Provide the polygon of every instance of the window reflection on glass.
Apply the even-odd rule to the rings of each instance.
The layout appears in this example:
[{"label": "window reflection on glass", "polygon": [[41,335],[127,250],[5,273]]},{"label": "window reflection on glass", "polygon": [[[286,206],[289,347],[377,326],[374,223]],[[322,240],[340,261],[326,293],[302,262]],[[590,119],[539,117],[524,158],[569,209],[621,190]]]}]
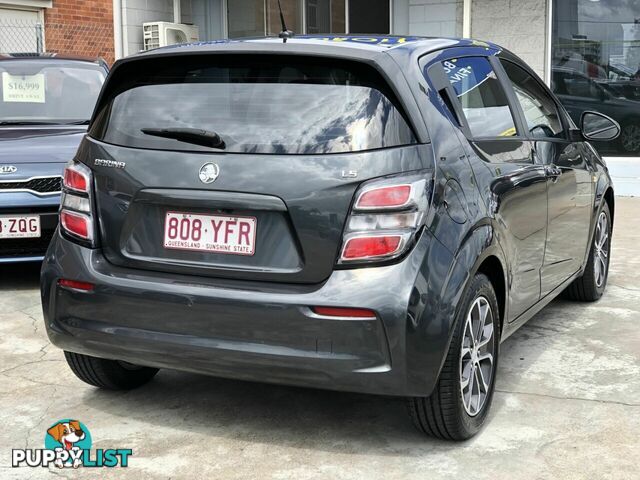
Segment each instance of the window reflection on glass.
[{"label": "window reflection on glass", "polygon": [[109,143],[140,148],[210,151],[209,148],[145,134],[142,129],[175,127],[204,129],[215,132],[225,141],[226,152],[239,153],[295,154],[322,154],[361,151],[414,144],[416,140],[411,129],[395,104],[386,84],[373,69],[361,65],[334,61],[311,61],[248,56],[240,58],[217,58],[189,59],[169,65],[158,65],[137,76],[135,85],[128,85],[126,91],[117,94],[107,107],[102,110],[91,134]]},{"label": "window reflection on glass", "polygon": [[265,19],[264,0],[235,0],[227,2],[228,17],[228,34],[229,38],[233,38],[257,36],[261,36],[265,35]]},{"label": "window reflection on glass", "polygon": [[488,59],[484,57],[464,57],[457,59],[451,59],[443,62],[444,70],[450,81],[460,102],[472,135],[476,137],[507,137],[516,135],[516,127],[508,103],[506,95]]},{"label": "window reflection on glass", "polygon": [[606,142],[595,142],[596,147],[604,154],[625,155],[640,155],[640,2],[636,0],[557,0],[554,4],[552,53],[552,88],[564,104],[575,123],[579,125],[581,114],[585,111],[597,111],[610,116],[621,124],[621,135],[617,140]]}]

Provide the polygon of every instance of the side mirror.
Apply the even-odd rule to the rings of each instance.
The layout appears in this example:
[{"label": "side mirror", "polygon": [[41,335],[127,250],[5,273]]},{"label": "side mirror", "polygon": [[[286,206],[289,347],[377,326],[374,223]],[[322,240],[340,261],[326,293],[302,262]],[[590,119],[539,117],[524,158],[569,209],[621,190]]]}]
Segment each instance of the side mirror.
[{"label": "side mirror", "polygon": [[581,128],[584,138],[588,140],[603,141],[610,141],[616,139],[620,133],[620,125],[613,119],[601,113],[590,111],[586,111],[582,113],[581,120]]}]

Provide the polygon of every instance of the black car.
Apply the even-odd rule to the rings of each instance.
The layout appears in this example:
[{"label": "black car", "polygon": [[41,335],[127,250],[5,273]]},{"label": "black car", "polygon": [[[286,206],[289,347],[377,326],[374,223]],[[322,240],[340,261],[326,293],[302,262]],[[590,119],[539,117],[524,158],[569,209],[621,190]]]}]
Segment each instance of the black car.
[{"label": "black car", "polygon": [[[581,73],[568,68],[553,67],[552,79],[555,93],[575,122],[579,122],[583,111],[597,111],[612,117],[620,124],[621,132],[617,142],[597,142],[598,151],[609,154],[634,155],[640,154],[640,101],[628,98],[624,98],[624,94],[616,94],[617,90],[616,84],[601,84]],[[626,87],[631,88],[630,84]]]},{"label": "black car", "polygon": [[610,92],[615,98],[630,100],[640,102],[640,80],[596,80],[596,82]]},{"label": "black car", "polygon": [[74,155],[87,129],[88,122],[108,71],[106,63],[99,59],[47,54],[7,54],[0,57],[0,263],[33,262],[41,261],[57,226],[64,166]]},{"label": "black car", "polygon": [[285,42],[276,38],[194,44],[139,54],[116,62],[105,85],[87,134],[65,174],[60,230],[50,246],[42,269],[42,298],[47,332],[52,342],[63,349],[72,371],[86,383],[108,389],[129,389],[147,382],[163,367],[238,379],[407,397],[414,422],[421,431],[443,438],[460,440],[476,434],[488,415],[501,342],[563,291],[576,300],[595,301],[603,294],[607,279],[614,206],[613,188],[604,163],[586,138],[615,138],[619,126],[601,114],[585,113],[580,131],[540,79],[519,58],[495,45],[467,40],[379,37],[373,38],[300,36]]}]

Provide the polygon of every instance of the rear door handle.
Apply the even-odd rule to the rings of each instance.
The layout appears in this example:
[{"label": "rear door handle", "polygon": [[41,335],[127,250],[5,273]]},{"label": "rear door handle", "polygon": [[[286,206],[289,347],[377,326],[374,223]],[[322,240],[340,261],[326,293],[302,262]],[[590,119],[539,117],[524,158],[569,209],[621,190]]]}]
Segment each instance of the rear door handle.
[{"label": "rear door handle", "polygon": [[558,167],[552,164],[545,167],[545,172],[547,177],[551,179],[554,184],[558,179],[558,177],[562,174],[562,170]]}]

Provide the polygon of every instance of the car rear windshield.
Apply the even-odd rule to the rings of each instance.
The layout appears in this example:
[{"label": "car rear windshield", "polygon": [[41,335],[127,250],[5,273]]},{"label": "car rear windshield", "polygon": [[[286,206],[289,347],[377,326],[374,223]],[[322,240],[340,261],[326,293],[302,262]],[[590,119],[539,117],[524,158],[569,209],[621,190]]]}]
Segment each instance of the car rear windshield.
[{"label": "car rear windshield", "polygon": [[176,150],[217,151],[185,138],[178,139],[143,133],[152,129],[196,129],[218,135],[224,144],[224,151],[238,153],[297,154],[321,154],[360,151],[405,145],[416,143],[416,139],[393,94],[375,69],[360,63],[320,59],[243,55],[219,55],[139,61],[123,65],[105,90],[105,95],[89,135],[108,143],[137,148]]},{"label": "car rear windshield", "polygon": [[56,60],[15,59],[0,62],[0,124],[23,123],[64,124],[88,121],[91,115],[105,78],[105,70],[97,64]]}]

